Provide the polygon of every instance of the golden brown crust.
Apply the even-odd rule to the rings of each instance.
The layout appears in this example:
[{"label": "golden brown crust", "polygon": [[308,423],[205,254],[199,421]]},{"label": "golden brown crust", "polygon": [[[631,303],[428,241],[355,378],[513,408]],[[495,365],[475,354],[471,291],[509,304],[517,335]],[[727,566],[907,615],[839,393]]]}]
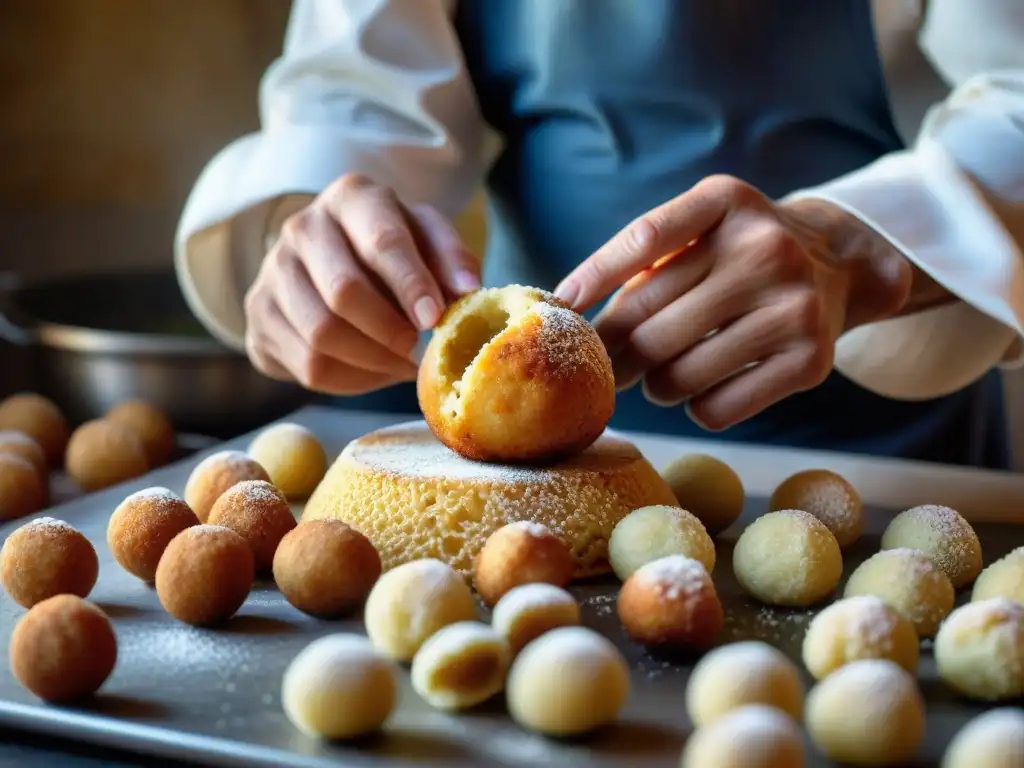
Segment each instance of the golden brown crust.
[{"label": "golden brown crust", "polygon": [[35,439],[23,432],[12,430],[0,430],[0,454],[5,454],[18,456],[32,464],[42,477],[46,477],[48,470],[46,456],[40,444]]},{"label": "golden brown crust", "polygon": [[13,430],[23,432],[37,441],[42,447],[51,466],[58,466],[63,456],[68,439],[69,429],[66,419],[54,402],[40,395],[32,393],[21,393],[10,396],[0,403],[0,430]]},{"label": "golden brown crust", "polygon": [[255,569],[258,573],[271,568],[276,550],[283,537],[297,526],[296,520],[283,494],[269,482],[260,480],[251,480],[237,483],[220,496],[211,510],[208,521],[212,525],[219,525],[233,530],[244,538],[252,549]]},{"label": "golden brown crust", "polygon": [[13,600],[24,607],[29,608],[58,594],[70,594],[85,598],[97,582],[99,565],[95,549],[86,537],[67,523],[49,518],[40,518],[27,523],[9,535],[0,551],[0,584]]},{"label": "golden brown crust", "polygon": [[0,522],[26,516],[42,509],[46,504],[49,493],[46,476],[42,474],[28,461],[22,457],[11,454],[0,453]]},{"label": "golden brown crust", "polygon": [[113,512],[108,523],[107,534],[108,548],[119,565],[133,575],[147,582],[153,581],[160,558],[170,541],[185,528],[199,524],[198,518],[184,501],[165,488],[151,488],[133,494],[124,500]]},{"label": "golden brown crust", "polygon": [[106,419],[124,425],[136,433],[143,445],[151,468],[162,466],[170,460],[175,450],[176,437],[172,424],[166,415],[158,409],[142,401],[125,401],[116,406],[108,412]]},{"label": "golden brown crust", "polygon": [[89,492],[112,486],[143,475],[148,471],[149,465],[143,445],[136,433],[126,426],[102,419],[97,419],[83,424],[76,429],[68,442],[65,460],[66,471],[82,490]]},{"label": "golden brown crust", "polygon": [[546,583],[561,587],[566,586],[571,580],[575,571],[575,562],[569,547],[545,526],[536,523],[521,522],[509,524],[499,529],[489,537],[476,559],[474,571],[474,586],[487,605],[494,606],[500,598],[514,587],[529,583]]},{"label": "golden brown crust", "polygon": [[468,579],[472,575],[474,562],[489,536],[507,523],[524,520],[542,523],[572,548],[576,578],[608,572],[607,541],[616,523],[636,507],[676,503],[670,488],[629,441],[606,434],[580,454],[556,466],[544,468],[511,467],[472,462],[442,446],[422,421],[382,429],[349,443],[305,507],[303,521],[330,517],[344,521],[368,537],[380,554],[384,570],[420,558],[436,558],[446,562]]},{"label": "golden brown crust", "polygon": [[226,450],[210,454],[194,467],[186,483],[184,491],[184,499],[202,523],[207,522],[212,507],[222,494],[237,483],[248,480],[257,480],[270,481],[269,475],[259,463],[240,451]]},{"label": "golden brown crust", "polygon": [[548,292],[512,285],[502,289],[483,290],[463,298],[450,307],[436,329],[422,360],[417,381],[418,400],[426,421],[439,440],[458,453],[474,460],[510,463],[550,464],[583,450],[601,435],[614,410],[615,390],[610,358],[592,325]]}]

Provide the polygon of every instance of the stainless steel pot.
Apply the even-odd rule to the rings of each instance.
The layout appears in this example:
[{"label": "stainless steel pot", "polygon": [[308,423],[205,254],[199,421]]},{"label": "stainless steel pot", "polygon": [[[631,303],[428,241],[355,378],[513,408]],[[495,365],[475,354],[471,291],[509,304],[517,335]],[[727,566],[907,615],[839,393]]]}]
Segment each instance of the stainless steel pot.
[{"label": "stainless steel pot", "polygon": [[226,438],[266,424],[309,401],[312,395],[298,387],[271,380],[258,373],[244,357],[216,341],[190,313],[172,271],[154,272],[123,272],[67,277],[23,285],[10,281],[0,291],[0,336],[26,350],[29,387],[54,399],[75,423],[100,416],[115,404],[129,398],[141,398],[166,412],[178,430]]}]

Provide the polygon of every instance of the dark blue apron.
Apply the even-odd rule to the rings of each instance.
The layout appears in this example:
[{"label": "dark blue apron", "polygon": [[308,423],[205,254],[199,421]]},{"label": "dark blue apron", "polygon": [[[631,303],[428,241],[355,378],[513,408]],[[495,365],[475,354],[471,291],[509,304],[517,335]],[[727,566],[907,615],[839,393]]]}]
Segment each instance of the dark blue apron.
[{"label": "dark blue apron", "polygon": [[[488,178],[490,232],[484,281],[491,285],[519,282],[550,288],[633,217],[679,194],[706,175],[732,173],[774,197],[839,176],[903,146],[891,118],[867,0],[463,0],[455,21],[486,120],[505,137],[506,146]],[[1002,468],[1009,463],[1000,377],[994,372],[975,385],[950,396],[923,402],[899,402],[876,396],[835,373],[817,389],[791,397],[737,427],[715,435],[716,439],[828,449]],[[618,397],[613,427],[694,437],[706,435],[680,408],[666,409],[649,404],[637,386]],[[416,412],[414,387],[407,386],[344,401],[346,406]]]}]

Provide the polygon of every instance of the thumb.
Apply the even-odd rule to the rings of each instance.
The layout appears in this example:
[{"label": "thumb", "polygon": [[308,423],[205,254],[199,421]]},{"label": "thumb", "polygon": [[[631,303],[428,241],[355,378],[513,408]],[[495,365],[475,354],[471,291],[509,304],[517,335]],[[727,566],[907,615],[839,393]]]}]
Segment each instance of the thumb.
[{"label": "thumb", "polygon": [[451,222],[433,206],[423,204],[410,207],[409,212],[421,243],[422,251],[426,264],[445,291],[453,299],[478,289],[481,285],[480,270],[480,261],[465,245]]}]

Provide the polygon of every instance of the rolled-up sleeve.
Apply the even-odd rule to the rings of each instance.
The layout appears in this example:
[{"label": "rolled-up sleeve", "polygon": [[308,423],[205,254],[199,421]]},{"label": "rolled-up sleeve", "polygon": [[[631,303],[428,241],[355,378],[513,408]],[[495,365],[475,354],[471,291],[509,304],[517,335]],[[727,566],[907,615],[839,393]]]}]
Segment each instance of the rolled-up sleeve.
[{"label": "rolled-up sleeve", "polygon": [[929,111],[913,146],[816,188],[798,191],[792,197],[811,196],[829,200],[854,214],[890,240],[908,259],[961,300],[938,308],[857,328],[843,336],[836,345],[836,368],[866,388],[888,397],[912,400],[940,396],[963,388],[997,366],[1019,365],[1024,331],[1024,4],[1016,0],[932,0],[920,36],[920,47],[952,87],[949,97]]},{"label": "rolled-up sleeve", "polygon": [[232,142],[211,159],[194,185],[181,216],[175,242],[176,268],[184,294],[194,312],[217,337],[240,350],[244,343],[243,297],[263,257],[270,222],[280,219],[282,210],[310,198],[346,172],[364,173],[389,186],[408,202],[428,202],[454,217],[468,204],[482,177],[492,149],[451,22],[451,3],[443,0],[295,0],[289,21],[283,52],[265,73],[260,86],[260,131]]}]

